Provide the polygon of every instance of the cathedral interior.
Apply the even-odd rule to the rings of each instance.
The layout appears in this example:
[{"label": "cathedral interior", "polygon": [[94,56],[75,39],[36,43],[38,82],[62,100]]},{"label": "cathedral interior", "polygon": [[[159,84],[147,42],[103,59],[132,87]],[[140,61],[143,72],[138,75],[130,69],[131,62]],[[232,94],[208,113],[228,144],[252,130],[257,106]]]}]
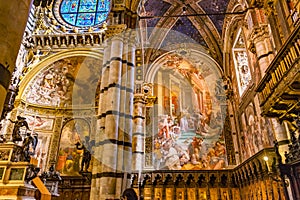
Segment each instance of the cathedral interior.
[{"label": "cathedral interior", "polygon": [[129,199],[165,200],[300,200],[300,35],[300,0],[84,0],[7,0],[0,3],[0,199],[109,200]]}]

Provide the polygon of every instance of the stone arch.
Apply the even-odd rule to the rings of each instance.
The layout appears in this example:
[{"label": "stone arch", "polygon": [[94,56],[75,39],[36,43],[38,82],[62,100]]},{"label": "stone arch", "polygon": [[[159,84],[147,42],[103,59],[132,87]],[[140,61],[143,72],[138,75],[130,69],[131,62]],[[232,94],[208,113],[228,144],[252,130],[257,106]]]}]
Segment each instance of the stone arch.
[{"label": "stone arch", "polygon": [[223,71],[220,65],[209,55],[205,51],[205,49],[201,47],[203,46],[193,44],[189,44],[183,49],[180,50],[185,51],[189,51],[189,55],[184,55],[183,54],[178,48],[180,46],[175,46],[171,49],[157,58],[156,59],[149,67],[147,67],[145,75],[145,82],[150,82],[152,83],[157,72],[165,60],[167,55],[174,53],[176,54],[183,55],[182,58],[183,57],[194,65],[197,65],[199,61],[202,61],[210,65],[218,76],[222,78],[223,72]]}]

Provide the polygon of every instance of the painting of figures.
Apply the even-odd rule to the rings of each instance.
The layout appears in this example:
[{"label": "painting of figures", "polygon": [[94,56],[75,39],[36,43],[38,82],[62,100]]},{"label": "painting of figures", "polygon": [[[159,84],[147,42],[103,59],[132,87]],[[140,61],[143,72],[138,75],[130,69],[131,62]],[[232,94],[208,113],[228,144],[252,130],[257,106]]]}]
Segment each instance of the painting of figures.
[{"label": "painting of figures", "polygon": [[100,65],[101,60],[83,56],[79,57],[78,56],[59,60],[51,64],[45,68],[45,70],[41,71],[32,82],[26,89],[26,100],[30,103],[34,104],[38,104],[48,106],[53,106],[60,107],[69,105],[88,104],[94,103],[94,93],[90,91],[96,91],[97,83],[100,74],[99,69],[94,67]]},{"label": "painting of figures", "polygon": [[154,86],[154,95],[157,96],[157,108],[154,109],[156,122],[154,122],[155,126],[155,131],[153,134],[153,168],[167,170],[195,170],[204,169],[209,170],[226,168],[228,165],[226,148],[223,128],[226,110],[223,85],[223,79],[220,78],[217,70],[212,67],[205,67],[205,70],[191,63],[186,62],[183,58],[179,59],[177,55],[171,55],[166,57],[167,61],[158,71],[155,78],[156,83]]},{"label": "painting of figures", "polygon": [[[155,169],[180,170],[178,169],[187,170],[212,169],[220,169],[226,167],[227,163],[226,156],[226,150],[224,142],[219,138],[221,129],[215,129],[205,126],[197,126],[200,124],[195,120],[200,120],[196,117],[189,117],[189,119],[181,119],[177,125],[173,120],[166,116],[165,118],[161,118],[159,125],[159,130],[154,139],[154,147]],[[185,123],[188,127],[183,127]],[[196,122],[198,125],[195,125]]]},{"label": "painting of figures", "polygon": [[58,155],[58,159],[56,167],[56,170],[60,172],[62,176],[63,175],[79,175],[81,159],[82,159],[82,150],[77,149],[75,144],[78,143],[82,143],[81,139],[83,138],[79,137],[85,134],[88,134],[90,129],[89,124],[88,122],[83,119],[77,119],[75,120],[73,119],[69,121],[63,126],[61,133],[60,143]]},{"label": "painting of figures", "polygon": [[36,115],[29,115],[25,117],[28,123],[30,129],[33,130],[40,130],[51,131],[53,127],[54,119],[45,117],[43,117]]}]

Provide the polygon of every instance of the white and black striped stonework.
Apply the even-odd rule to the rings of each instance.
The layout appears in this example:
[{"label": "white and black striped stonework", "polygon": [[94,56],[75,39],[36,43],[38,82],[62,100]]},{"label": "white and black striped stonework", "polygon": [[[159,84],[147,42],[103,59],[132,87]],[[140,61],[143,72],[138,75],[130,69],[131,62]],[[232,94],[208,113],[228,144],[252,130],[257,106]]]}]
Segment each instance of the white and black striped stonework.
[{"label": "white and black striped stonework", "polygon": [[115,36],[107,41],[104,51],[104,56],[100,89],[100,94],[97,126],[98,130],[96,137],[96,152],[95,158],[100,162],[94,162],[92,176],[92,186],[91,199],[100,199],[115,198],[121,194],[122,185],[128,187],[127,183],[129,183],[131,170],[132,126],[134,75],[134,55],[128,53],[129,49],[134,50],[134,47],[127,42],[124,36]]}]

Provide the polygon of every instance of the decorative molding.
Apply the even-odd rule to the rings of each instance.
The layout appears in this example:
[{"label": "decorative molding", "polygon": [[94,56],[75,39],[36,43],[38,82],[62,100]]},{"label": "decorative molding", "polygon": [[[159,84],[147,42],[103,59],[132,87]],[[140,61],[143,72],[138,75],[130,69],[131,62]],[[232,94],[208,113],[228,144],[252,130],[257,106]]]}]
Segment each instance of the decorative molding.
[{"label": "decorative molding", "polygon": [[125,24],[121,24],[117,25],[111,25],[107,26],[107,29],[105,33],[105,38],[107,39],[117,35],[121,33],[127,29],[127,25]]},{"label": "decorative molding", "polygon": [[34,43],[34,49],[39,50],[53,50],[51,51],[79,47],[91,47],[98,48],[102,45],[104,41],[105,31],[101,31],[103,32],[83,33],[66,33],[62,35],[60,34],[47,34],[49,35],[40,34],[32,35],[32,36]]}]

